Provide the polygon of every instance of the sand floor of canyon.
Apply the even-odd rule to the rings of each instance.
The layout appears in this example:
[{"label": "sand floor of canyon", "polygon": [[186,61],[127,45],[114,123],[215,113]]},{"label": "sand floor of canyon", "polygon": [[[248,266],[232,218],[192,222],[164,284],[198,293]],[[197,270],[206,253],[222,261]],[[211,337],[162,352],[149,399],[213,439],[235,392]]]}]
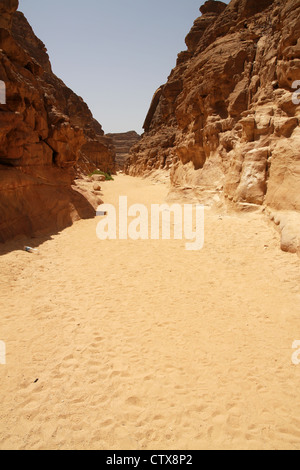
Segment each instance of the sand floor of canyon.
[{"label": "sand floor of canyon", "polygon": [[[95,232],[98,219],[81,221],[47,240],[27,241],[39,247],[39,255],[27,254],[21,250],[25,241],[7,244],[0,248],[0,339],[6,343],[6,365],[0,365],[0,449],[185,449],[300,449],[300,404],[299,397],[300,367],[292,364],[293,342],[300,339],[300,261],[297,256],[280,252],[279,235],[259,214],[221,217],[207,210],[204,249],[198,252],[185,251],[185,241],[99,241]],[[117,205],[119,195],[127,195],[129,203],[159,203],[166,200],[168,185],[119,175],[114,182],[103,183],[104,200]]]}]

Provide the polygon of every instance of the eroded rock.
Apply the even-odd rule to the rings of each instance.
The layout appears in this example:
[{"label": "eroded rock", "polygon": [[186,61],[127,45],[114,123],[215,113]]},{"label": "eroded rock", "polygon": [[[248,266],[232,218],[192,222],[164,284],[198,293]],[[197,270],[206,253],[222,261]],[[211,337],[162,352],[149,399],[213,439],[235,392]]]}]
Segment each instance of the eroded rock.
[{"label": "eroded rock", "polygon": [[300,0],[294,0],[232,0],[229,5],[209,0],[201,8],[202,16],[196,20],[186,40],[188,50],[179,54],[177,64],[171,73],[167,83],[155,93],[145,124],[145,133],[142,139],[132,150],[126,171],[132,175],[146,175],[158,169],[170,169],[173,187],[191,186],[196,188],[201,200],[206,202],[208,194],[218,194],[224,202],[229,201],[237,206],[251,204],[269,207],[279,211],[300,211],[300,130],[299,125],[300,107],[293,99],[295,91],[294,82],[300,79]]},{"label": "eroded rock", "polygon": [[113,172],[115,167],[115,152],[111,140],[105,136],[100,124],[95,121],[87,105],[53,74],[45,46],[35,35],[23,14],[17,11],[18,1],[10,0],[0,0],[0,80],[6,84],[6,103],[0,104],[0,242],[21,235],[29,236],[50,231],[60,230],[79,218],[94,216],[94,204],[73,186],[75,175],[74,166],[83,164],[86,170],[98,168]]}]

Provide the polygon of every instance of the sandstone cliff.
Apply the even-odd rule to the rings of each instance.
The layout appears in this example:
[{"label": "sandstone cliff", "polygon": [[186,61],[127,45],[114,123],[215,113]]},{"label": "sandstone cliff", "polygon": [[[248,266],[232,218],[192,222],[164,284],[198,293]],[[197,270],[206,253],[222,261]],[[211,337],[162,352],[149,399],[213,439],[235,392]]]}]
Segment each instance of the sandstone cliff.
[{"label": "sandstone cliff", "polygon": [[119,170],[123,170],[131,149],[136,143],[140,141],[141,136],[134,131],[131,131],[123,133],[114,133],[108,134],[106,136],[111,138],[116,150],[116,165]]},{"label": "sandstone cliff", "polygon": [[[174,188],[191,186],[198,195],[200,201],[207,203],[218,201],[241,208],[266,207],[282,230],[291,223],[286,211],[292,211],[294,220],[300,212],[300,130],[299,125],[300,107],[294,94],[296,83],[300,78],[300,0],[232,0],[228,6],[222,2],[209,0],[200,9],[202,16],[197,19],[186,39],[187,51],[179,54],[177,64],[166,83],[156,91],[144,124],[145,133],[141,141],[133,148],[127,171],[132,175],[148,174],[154,169],[162,168],[171,169],[171,180]],[[282,242],[282,247],[291,251],[300,250],[297,227],[293,236]]]},{"label": "sandstone cliff", "polygon": [[52,230],[58,230],[70,224],[77,218],[94,216],[94,207],[72,185],[75,175],[74,168],[77,163],[82,168],[98,167],[106,171],[115,171],[115,153],[111,140],[106,137],[99,123],[95,121],[87,105],[53,74],[45,46],[34,34],[23,14],[16,11],[18,7],[18,0],[0,0],[0,82],[6,89],[6,103],[1,101],[0,110],[0,242],[19,235],[31,235]]}]

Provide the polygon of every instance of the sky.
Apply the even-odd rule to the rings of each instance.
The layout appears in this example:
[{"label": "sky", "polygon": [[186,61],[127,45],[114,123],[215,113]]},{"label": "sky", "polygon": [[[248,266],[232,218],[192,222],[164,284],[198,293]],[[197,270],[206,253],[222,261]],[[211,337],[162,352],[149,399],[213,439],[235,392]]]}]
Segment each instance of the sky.
[{"label": "sky", "polygon": [[155,90],[167,81],[169,74],[176,64],[177,53],[187,49],[184,40],[195,20],[200,15],[199,8],[205,0],[42,0],[20,0],[19,10],[25,14],[35,33],[46,45],[54,73],[65,82],[67,86],[84,99],[90,108],[94,116],[101,124],[106,133],[134,130],[140,133]]}]

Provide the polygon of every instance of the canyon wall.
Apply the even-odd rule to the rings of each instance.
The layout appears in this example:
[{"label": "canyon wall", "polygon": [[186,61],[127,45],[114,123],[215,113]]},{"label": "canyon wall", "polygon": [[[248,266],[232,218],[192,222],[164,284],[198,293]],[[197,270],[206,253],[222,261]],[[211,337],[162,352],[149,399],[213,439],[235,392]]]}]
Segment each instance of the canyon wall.
[{"label": "canyon wall", "polygon": [[[232,0],[229,5],[216,1],[209,0],[200,9],[202,15],[195,22],[186,39],[187,51],[179,53],[176,67],[172,71],[167,83],[156,91],[144,124],[145,133],[142,139],[132,150],[127,172],[132,175],[147,175],[155,169],[170,169],[173,188],[193,187],[203,203],[218,201],[240,208],[267,207],[271,211],[300,211],[300,106],[295,91],[300,88],[300,0]],[[297,249],[295,240],[292,251]]]},{"label": "canyon wall", "polygon": [[29,236],[59,230],[81,217],[94,217],[94,201],[89,201],[73,186],[76,165],[78,171],[87,171],[97,167],[106,171],[115,172],[115,151],[111,140],[105,136],[100,124],[94,119],[87,105],[60,80],[53,73],[45,46],[35,35],[23,14],[16,11],[18,7],[18,0],[0,0],[0,83],[5,89],[6,100],[0,100],[0,242],[21,235]]},{"label": "canyon wall", "polygon": [[111,133],[106,136],[111,138],[116,150],[116,165],[118,170],[123,170],[129,156],[130,151],[133,146],[140,141],[141,137],[137,132],[133,131],[122,133]]}]

